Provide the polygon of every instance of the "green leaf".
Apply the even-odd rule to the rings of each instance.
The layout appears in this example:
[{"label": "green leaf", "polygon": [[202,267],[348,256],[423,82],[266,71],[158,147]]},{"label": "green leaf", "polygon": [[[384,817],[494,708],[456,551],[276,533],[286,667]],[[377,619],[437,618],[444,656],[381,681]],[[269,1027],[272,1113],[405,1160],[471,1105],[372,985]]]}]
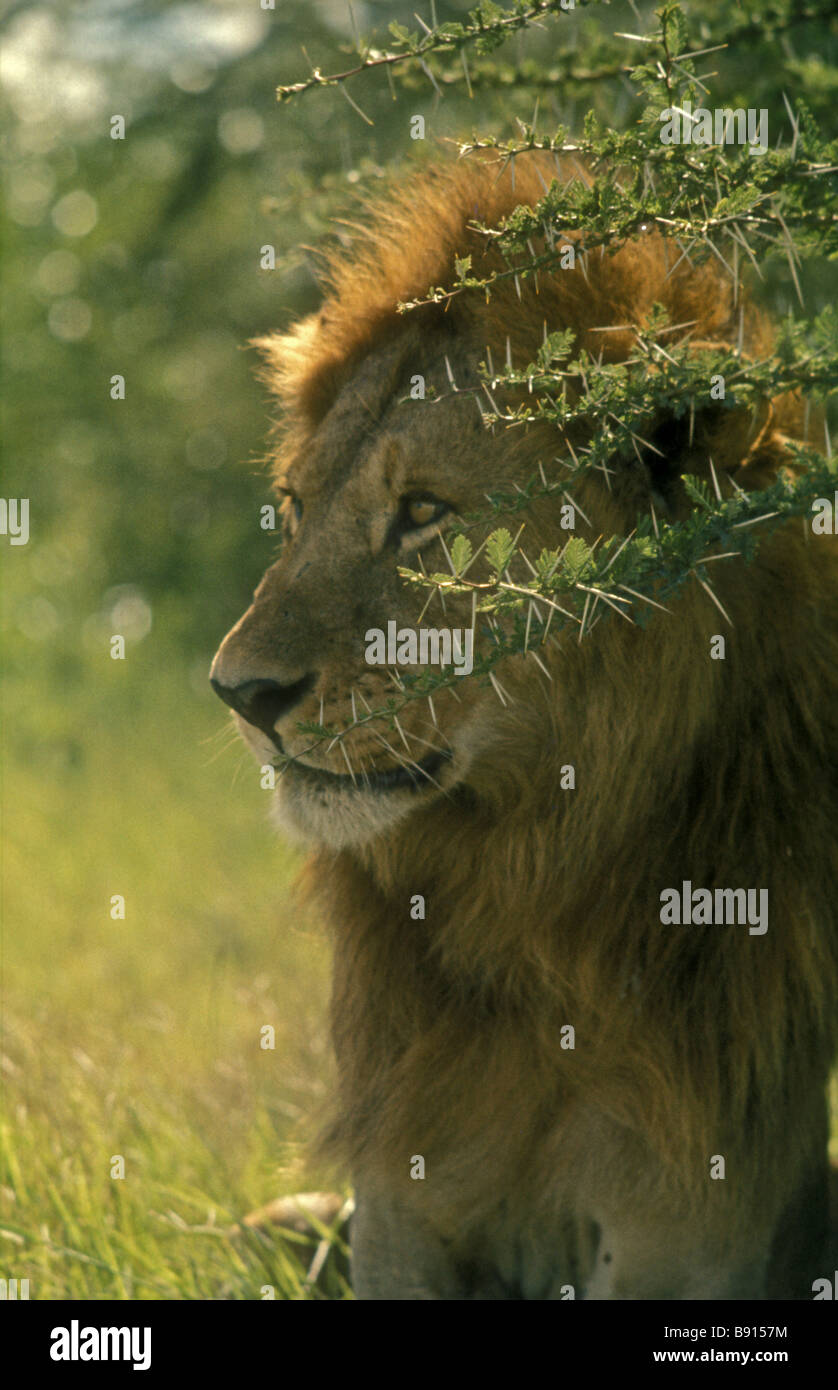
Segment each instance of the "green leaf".
[{"label": "green leaf", "polygon": [[487,558],[497,574],[501,574],[508,564],[514,550],[514,543],[510,534],[506,529],[500,528],[492,533],[486,545]]},{"label": "green leaf", "polygon": [[543,583],[549,579],[555,571],[559,562],[559,552],[555,550],[542,549],[535,566],[538,579]]},{"label": "green leaf", "polygon": [[686,492],[692,502],[709,512],[713,511],[713,504],[707,483],[693,475],[683,474],[682,479]]},{"label": "green leaf", "polygon": [[569,540],[562,551],[560,563],[560,568],[563,578],[573,583],[579,581],[590,569],[593,557],[593,553],[589,545],[581,538],[576,537]]},{"label": "green leaf", "polygon": [[450,549],[451,558],[456,573],[460,576],[472,558],[472,545],[469,539],[463,535],[457,535],[454,539]]}]

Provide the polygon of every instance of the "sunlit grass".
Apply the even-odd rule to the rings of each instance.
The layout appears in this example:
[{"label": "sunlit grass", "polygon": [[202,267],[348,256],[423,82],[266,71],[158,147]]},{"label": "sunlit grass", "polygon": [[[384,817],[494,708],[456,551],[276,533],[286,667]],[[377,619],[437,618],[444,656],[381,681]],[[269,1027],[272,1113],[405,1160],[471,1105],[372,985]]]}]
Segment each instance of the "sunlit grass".
[{"label": "sunlit grass", "polygon": [[[315,1110],[328,1074],[325,940],[294,900],[292,885],[298,862],[271,830],[255,764],[246,752],[214,737],[226,718],[211,696],[201,697],[171,653],[155,652],[150,641],[130,651],[125,663],[89,657],[79,680],[60,690],[14,688],[5,702],[20,714],[20,738],[6,738],[3,1073],[4,1084],[2,1277],[30,1280],[30,1298],[255,1299],[270,1285],[278,1298],[300,1297],[303,1270],[290,1243],[225,1232],[246,1213],[276,1195],[327,1180],[302,1164],[298,1121]],[[110,897],[125,895],[125,921],[110,919]],[[276,1028],[274,1051],[259,1047],[262,1027]],[[334,1298],[346,1295],[336,1273],[327,1287]],[[125,1179],[110,1176],[118,1155],[124,1159]]]}]

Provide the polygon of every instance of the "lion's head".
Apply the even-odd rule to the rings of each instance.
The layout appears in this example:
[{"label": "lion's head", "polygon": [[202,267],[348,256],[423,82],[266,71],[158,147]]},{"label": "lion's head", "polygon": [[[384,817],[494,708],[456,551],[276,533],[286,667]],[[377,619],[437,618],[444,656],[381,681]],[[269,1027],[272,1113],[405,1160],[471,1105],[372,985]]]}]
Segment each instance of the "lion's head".
[{"label": "lion's head", "polygon": [[[215,658],[211,679],[258,758],[279,766],[278,805],[282,826],[304,840],[338,849],[367,844],[441,798],[461,802],[493,787],[573,763],[583,681],[576,641],[534,643],[528,657],[507,658],[492,679],[456,680],[432,697],[408,700],[392,723],[371,715],[401,692],[392,633],[431,631],[413,672],[436,659],[445,633],[453,632],[453,658],[473,633],[475,660],[490,631],[463,598],[444,600],[402,582],[398,566],[443,573],[450,568],[444,534],[471,514],[487,512],[486,495],[525,488],[538,468],[556,480],[555,456],[567,454],[567,441],[545,425],[486,430],[483,414],[511,397],[485,391],[478,376],[479,363],[524,367],[534,360],[547,331],[573,328],[576,347],[608,361],[621,361],[636,347],[636,332],[656,302],[668,311],[673,340],[725,340],[738,320],[731,289],[708,269],[698,270],[651,233],[613,254],[579,256],[574,266],[532,279],[498,281],[489,300],[465,296],[399,313],[396,305],[453,281],[456,257],[470,254],[475,271],[495,268],[492,248],[470,223],[495,224],[519,202],[535,202],[545,187],[539,160],[519,160],[514,179],[485,164],[438,171],[378,203],[361,246],[333,262],[324,308],[284,333],[261,340],[266,379],[282,403],[285,420],[276,453],[275,482],[283,501],[284,548]],[[758,478],[775,418],[767,405],[761,414],[709,409],[696,418],[650,420],[633,460],[589,476],[572,490],[535,501],[515,517],[523,551],[506,577],[510,585],[528,578],[527,557],[569,539],[568,512],[576,533],[587,538],[629,531],[642,509],[671,517],[684,511],[681,472],[706,473],[710,453],[722,479],[727,471]],[[468,530],[475,552],[499,519],[495,517]],[[347,731],[333,741],[317,740],[301,723]],[[392,638],[378,664],[369,663],[376,633]],[[759,337],[759,324],[749,316],[749,339]],[[567,384],[571,396],[586,389],[578,379]],[[569,443],[584,449],[585,435],[570,434]],[[470,573],[481,576],[480,556]]]}]

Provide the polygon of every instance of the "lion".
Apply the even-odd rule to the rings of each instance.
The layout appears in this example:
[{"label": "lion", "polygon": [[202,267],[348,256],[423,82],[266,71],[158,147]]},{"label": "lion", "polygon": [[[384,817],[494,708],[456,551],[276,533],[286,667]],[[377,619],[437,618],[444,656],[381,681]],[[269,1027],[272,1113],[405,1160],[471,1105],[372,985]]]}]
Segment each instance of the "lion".
[{"label": "lion", "polygon": [[[600,607],[584,634],[572,624],[548,629],[543,604],[526,653],[506,654],[491,675],[450,680],[430,698],[408,698],[398,660],[367,661],[371,632],[473,627],[478,653],[494,642],[492,627],[462,594],[445,597],[406,583],[398,570],[449,572],[445,533],[468,522],[475,551],[503,518],[488,513],[486,495],[524,496],[513,522],[525,529],[505,577],[524,585],[540,548],[631,533],[641,514],[679,521],[692,512],[681,475],[696,475],[725,492],[764,488],[792,464],[788,440],[804,438],[803,405],[792,393],[752,408],[710,399],[647,422],[634,455],[575,478],[570,499],[576,532],[560,529],[565,493],[527,489],[537,473],[559,482],[568,448],[584,449],[585,433],[546,422],[487,428],[483,414],[518,398],[511,387],[485,391],[478,368],[533,364],[546,332],[572,329],[574,349],[611,363],[629,358],[655,304],[667,311],[671,343],[742,343],[743,353],[764,353],[770,327],[714,262],[697,263],[649,227],[615,250],[580,253],[573,266],[496,279],[489,293],[449,293],[465,255],[477,277],[504,269],[486,229],[540,197],[553,170],[532,154],[505,171],[486,159],[433,168],[374,202],[359,240],[331,257],[321,310],[258,342],[266,381],[282,406],[274,479],[282,499],[284,546],[214,660],[210,678],[258,760],[279,768],[275,815],[284,832],[311,849],[304,878],[335,938],[331,1025],[338,1079],[321,1149],[353,1180],[352,1283],[358,1299],[807,1299],[826,1270],[828,1077],[837,1049],[838,589],[836,544],[798,519],[766,536],[752,561],[725,557],[642,626]],[[692,886],[766,905],[757,916],[706,925],[665,919],[663,896]],[[485,553],[472,561],[471,579],[486,579]],[[581,399],[586,383],[570,380],[568,399]]]}]

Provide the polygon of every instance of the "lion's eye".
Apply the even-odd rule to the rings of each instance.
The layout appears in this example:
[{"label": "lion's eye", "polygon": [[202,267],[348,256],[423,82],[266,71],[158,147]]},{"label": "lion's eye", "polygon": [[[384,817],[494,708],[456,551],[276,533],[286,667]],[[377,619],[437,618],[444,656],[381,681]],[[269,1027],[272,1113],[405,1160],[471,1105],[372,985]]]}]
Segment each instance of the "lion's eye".
[{"label": "lion's eye", "polygon": [[408,498],[403,499],[403,516],[406,529],[419,529],[428,526],[441,518],[448,509],[448,504],[432,498]]}]

